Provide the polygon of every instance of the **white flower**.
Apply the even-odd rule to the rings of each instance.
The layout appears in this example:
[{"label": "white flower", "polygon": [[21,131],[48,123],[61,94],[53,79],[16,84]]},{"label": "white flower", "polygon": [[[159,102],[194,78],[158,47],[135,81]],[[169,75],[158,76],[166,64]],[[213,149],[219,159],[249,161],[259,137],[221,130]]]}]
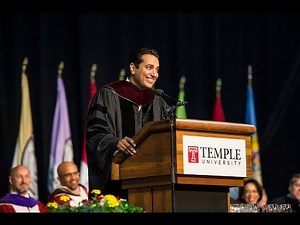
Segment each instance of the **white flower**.
[{"label": "white flower", "polygon": [[69,203],[71,207],[77,207],[78,206],[76,202],[77,201],[71,200]]},{"label": "white flower", "polygon": [[100,202],[100,206],[104,206],[106,204],[106,200],[105,199],[101,199]]}]

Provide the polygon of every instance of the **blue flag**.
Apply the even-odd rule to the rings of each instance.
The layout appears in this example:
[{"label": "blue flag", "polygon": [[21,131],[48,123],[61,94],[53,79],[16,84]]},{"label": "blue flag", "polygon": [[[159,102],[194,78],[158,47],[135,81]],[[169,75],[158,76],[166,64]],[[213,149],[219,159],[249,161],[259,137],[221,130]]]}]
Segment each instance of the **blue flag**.
[{"label": "blue flag", "polygon": [[[252,177],[256,179],[261,185],[263,185],[261,173],[260,153],[259,148],[258,135],[256,131],[252,136],[251,142],[252,150]],[[250,124],[257,126],[256,119],[255,107],[254,100],[254,96],[252,86],[250,81],[247,88],[247,97],[245,123]]]}]

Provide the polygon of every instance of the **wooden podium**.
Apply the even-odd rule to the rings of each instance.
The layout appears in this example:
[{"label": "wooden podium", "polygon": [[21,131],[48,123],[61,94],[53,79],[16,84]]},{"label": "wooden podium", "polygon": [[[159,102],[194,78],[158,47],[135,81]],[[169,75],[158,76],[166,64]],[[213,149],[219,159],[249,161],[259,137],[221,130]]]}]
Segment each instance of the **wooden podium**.
[{"label": "wooden podium", "polygon": [[[147,212],[229,212],[230,206],[230,202],[229,187],[236,186],[243,186],[243,178],[252,176],[251,143],[251,134],[255,133],[256,129],[254,125],[235,123],[199,120],[191,119],[174,119],[174,121],[165,120],[148,122],[133,138],[137,145],[137,153],[133,156],[129,156],[119,151],[113,159],[112,172],[112,179],[118,179],[122,181],[122,189],[128,189],[128,202],[136,206],[140,206]],[[245,160],[244,167],[245,175],[234,176],[221,174],[201,174],[202,167],[196,167],[200,174],[191,172],[190,171],[187,175],[185,165],[191,165],[186,162],[186,152],[183,141],[190,138],[206,138],[215,140],[243,141],[245,150],[244,155]],[[224,167],[229,168],[232,160],[221,159],[223,157],[218,151],[215,157],[220,157],[220,159],[211,159],[207,162],[215,163],[220,168],[220,164],[224,163]],[[201,149],[202,143],[197,141],[196,143]],[[209,149],[209,155],[213,155],[214,151]],[[201,158],[201,152],[198,157]]]}]

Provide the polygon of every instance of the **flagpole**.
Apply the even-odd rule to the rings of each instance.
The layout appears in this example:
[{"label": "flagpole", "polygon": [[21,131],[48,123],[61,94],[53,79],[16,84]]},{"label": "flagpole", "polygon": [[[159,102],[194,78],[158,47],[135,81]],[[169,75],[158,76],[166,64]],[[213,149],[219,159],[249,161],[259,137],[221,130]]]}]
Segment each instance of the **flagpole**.
[{"label": "flagpole", "polygon": [[248,71],[247,69],[248,79],[248,84],[247,82],[248,87],[252,87],[252,66],[250,65],[248,65]]},{"label": "flagpole", "polygon": [[58,67],[58,77],[62,77],[62,73],[64,68],[64,63],[65,62],[61,61]]},{"label": "flagpole", "polygon": [[97,64],[93,64],[91,68],[90,79],[93,81],[95,81],[95,77],[97,69]]},{"label": "flagpole", "polygon": [[125,80],[125,77],[126,73],[124,68],[123,67],[120,71],[119,75],[119,79],[120,81]]},{"label": "flagpole", "polygon": [[225,116],[222,104],[221,95],[221,90],[222,82],[221,78],[218,78],[216,82],[216,91],[214,107],[213,112],[213,120],[216,121],[225,121]]},{"label": "flagpole", "polygon": [[222,81],[219,77],[216,82],[216,94],[217,96],[221,94],[221,91]]},{"label": "flagpole", "polygon": [[27,69],[28,63],[28,59],[26,56],[23,61],[22,68],[22,73],[25,73]]}]

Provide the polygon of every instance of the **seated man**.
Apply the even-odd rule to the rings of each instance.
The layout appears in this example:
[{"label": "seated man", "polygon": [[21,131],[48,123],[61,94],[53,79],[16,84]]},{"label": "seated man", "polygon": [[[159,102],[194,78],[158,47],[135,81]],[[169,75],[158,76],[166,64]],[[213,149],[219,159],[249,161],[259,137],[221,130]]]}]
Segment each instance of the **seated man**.
[{"label": "seated man", "polygon": [[59,198],[62,196],[66,196],[66,195],[71,199],[66,202],[66,203],[71,206],[79,206],[82,201],[87,200],[88,200],[88,192],[87,188],[79,183],[80,181],[80,176],[77,165],[75,163],[67,161],[63,161],[57,168],[58,179],[60,183],[60,186],[53,190],[50,194],[48,200],[48,202],[56,202],[61,205],[65,203],[64,201]]},{"label": "seated man", "polygon": [[288,193],[284,195],[278,197],[269,202],[271,203],[269,204],[290,204],[292,209],[292,212],[296,212],[299,213],[300,211],[300,173],[296,173],[291,177],[289,182]]},{"label": "seated man", "polygon": [[28,191],[29,191],[31,178],[29,169],[25,166],[19,165],[11,169],[9,178],[10,188],[10,192],[0,199],[0,212],[7,212],[11,213],[20,212],[33,212],[38,213],[43,212],[47,212],[45,205],[41,202],[29,196]]}]

